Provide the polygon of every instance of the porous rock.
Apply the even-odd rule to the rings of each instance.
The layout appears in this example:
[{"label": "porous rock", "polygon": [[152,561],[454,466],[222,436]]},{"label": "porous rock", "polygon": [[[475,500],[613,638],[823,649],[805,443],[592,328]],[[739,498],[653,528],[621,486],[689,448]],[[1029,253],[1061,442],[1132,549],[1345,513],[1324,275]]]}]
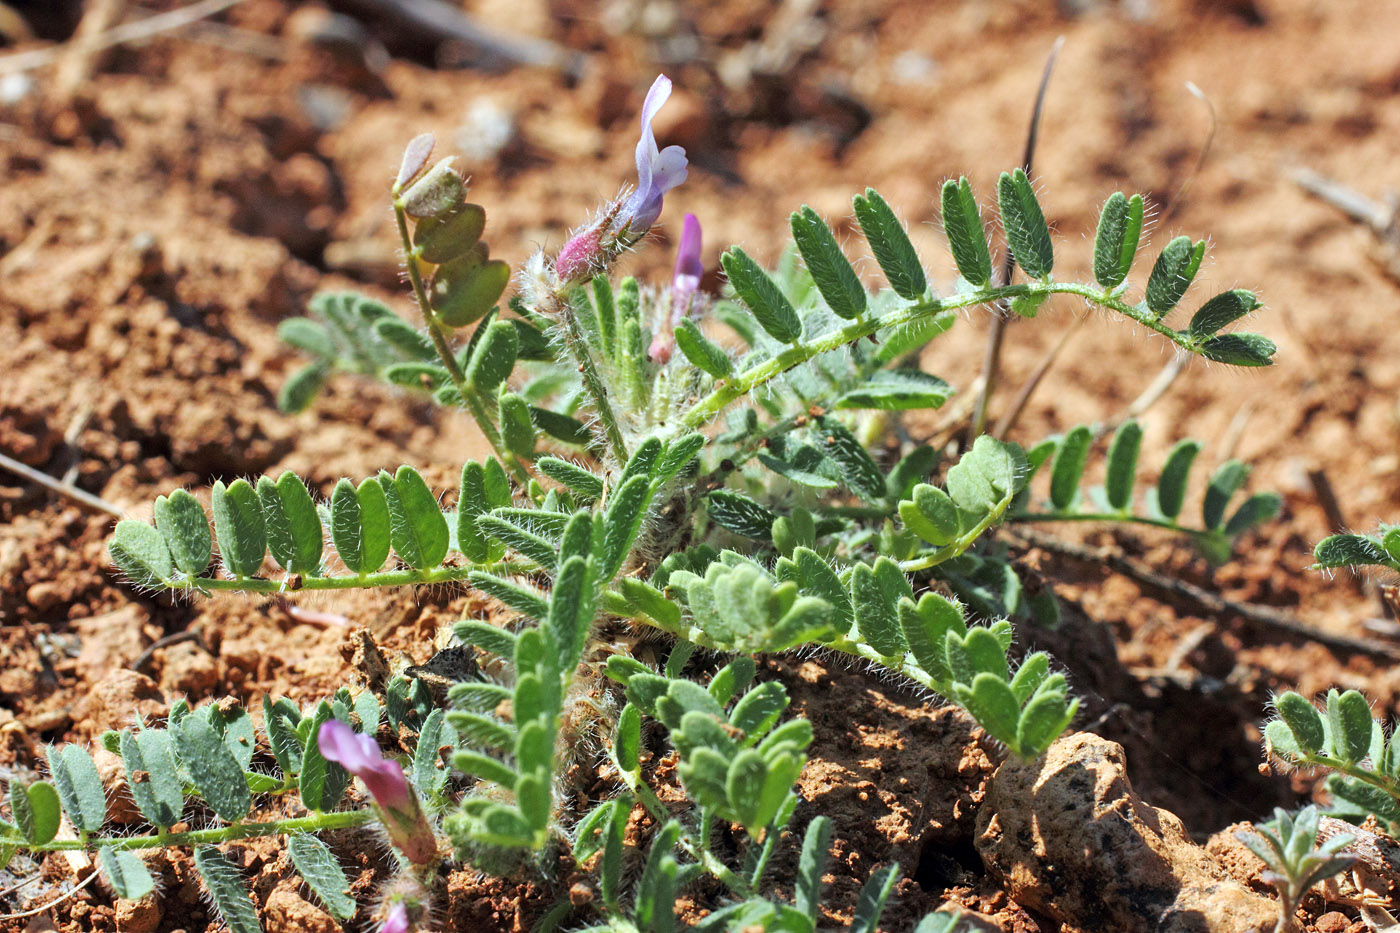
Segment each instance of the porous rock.
[{"label": "porous rock", "polygon": [[1089,733],[1075,733],[1059,739],[1039,762],[1008,759],[994,774],[979,814],[975,845],[988,871],[1000,879],[1016,902],[1063,922],[1066,933],[1113,930],[1122,933],[1262,933],[1273,930],[1277,917],[1277,904],[1230,878],[1205,850],[1191,842],[1177,816],[1146,804],[1134,791],[1126,775],[1123,747]]}]

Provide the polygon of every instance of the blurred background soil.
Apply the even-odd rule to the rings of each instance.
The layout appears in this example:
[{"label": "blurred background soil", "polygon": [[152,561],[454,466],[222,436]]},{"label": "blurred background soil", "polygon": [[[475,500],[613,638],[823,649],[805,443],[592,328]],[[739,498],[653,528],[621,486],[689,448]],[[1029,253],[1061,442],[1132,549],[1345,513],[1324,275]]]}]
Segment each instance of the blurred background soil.
[{"label": "blurred background soil", "polygon": [[[1278,366],[1248,372],[1193,361],[1145,418],[1144,471],[1150,477],[1179,437],[1200,438],[1208,467],[1234,455],[1254,465],[1250,488],[1281,491],[1284,515],[1245,541],[1238,559],[1213,570],[1180,539],[1131,531],[1046,528],[1063,539],[1117,548],[1155,571],[1377,646],[1349,652],[1144,587],[1129,578],[1040,549],[1028,554],[1067,605],[1062,629],[1022,635],[1057,652],[1087,704],[1081,725],[1126,745],[1133,782],[1148,801],[1176,812],[1196,838],[1302,798],[1309,781],[1259,774],[1258,727],[1272,691],[1358,687],[1393,716],[1400,691],[1399,645],[1373,582],[1309,571],[1311,544],[1334,529],[1311,474],[1326,478],[1344,522],[1358,531],[1400,514],[1400,252],[1293,181],[1297,168],[1314,169],[1385,205],[1400,181],[1400,4],[1358,0],[1002,0],[682,1],[479,0],[461,7],[489,31],[548,43],[495,53],[385,12],[394,3],[245,0],[198,24],[90,55],[73,49],[74,29],[97,31],[179,3],[12,3],[0,17],[12,53],[52,54],[52,61],[24,71],[0,57],[0,451],[141,516],[168,490],[292,468],[325,495],[338,479],[412,462],[442,491],[482,443],[469,424],[381,386],[342,376],[307,414],[281,416],[273,399],[298,360],[274,334],[320,288],[359,288],[407,310],[386,194],[404,142],[428,130],[470,175],[494,254],[518,266],[535,248],[551,249],[633,176],[636,112],[655,73],[669,74],[677,91],[657,122],[659,141],[687,147],[691,178],[668,198],[661,231],[627,260],[628,271],[662,280],[683,213],[702,219],[711,288],[719,250],[732,242],[769,261],[784,247],[788,212],[808,202],[861,254],[849,198],[872,185],[902,214],[940,286],[955,280],[935,210],[941,181],[965,173],[987,203],[998,172],[1019,164],[1036,83],[1055,37],[1067,38],[1047,98],[1034,171],[1057,236],[1057,278],[1087,277],[1097,207],[1112,190],[1142,191],[1157,213],[1149,249],[1182,232],[1212,245],[1188,304],[1234,286],[1257,288],[1266,304],[1253,327],[1278,341]],[[24,777],[43,743],[92,740],[101,730],[160,713],[173,696],[315,699],[355,677],[341,651],[351,626],[368,628],[396,662],[427,660],[445,623],[482,608],[462,589],[326,596],[297,610],[275,599],[224,597],[194,602],[137,594],[114,578],[104,547],[113,520],[0,470],[0,766]],[[1053,930],[989,885],[967,841],[967,808],[988,765],[975,737],[947,738],[948,714],[893,686],[817,661],[769,663],[819,729],[799,820],[824,811],[840,822],[829,920],[840,922],[870,870],[893,859],[905,870],[886,927],[899,930],[948,897],[997,915],[1010,929]],[[1029,405],[1013,437],[1028,444],[1074,424],[1117,417],[1173,357],[1166,345],[1116,319],[1091,313]],[[202,930],[209,922],[186,863],[175,862],[156,916],[124,917],[96,887],[13,930]],[[483,882],[462,871],[445,910],[456,929],[526,929],[569,881]],[[997,414],[1084,307],[1065,298],[1009,328]],[[248,845],[244,860],[269,929],[336,928],[297,893],[274,849]],[[979,310],[929,348],[923,367],[966,389],[977,376],[989,317]],[[380,861],[372,838],[338,847],[366,897]],[[9,898],[10,909],[40,903],[38,886]],[[1192,174],[1213,123],[1219,120],[1204,167]],[[1155,251],[1139,253],[1139,288]]]}]

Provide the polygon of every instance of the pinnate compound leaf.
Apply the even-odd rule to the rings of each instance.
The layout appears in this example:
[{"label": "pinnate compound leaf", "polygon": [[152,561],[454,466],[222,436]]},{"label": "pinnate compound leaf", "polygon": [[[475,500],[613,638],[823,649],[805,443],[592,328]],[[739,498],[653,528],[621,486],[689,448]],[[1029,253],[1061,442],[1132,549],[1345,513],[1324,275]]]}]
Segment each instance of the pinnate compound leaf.
[{"label": "pinnate compound leaf", "polygon": [[861,229],[891,287],[899,297],[909,301],[919,300],[927,289],[926,275],[918,256],[903,226],[884,199],[873,189],[867,188],[864,194],[856,196],[853,201],[854,210]]},{"label": "pinnate compound leaf", "polygon": [[805,205],[801,210],[793,213],[790,218],[791,233],[814,283],[829,307],[838,316],[846,320],[855,319],[866,312],[867,295],[854,269],[842,252],[831,229],[811,207]]},{"label": "pinnate compound leaf", "polygon": [[1140,236],[1144,213],[1144,204],[1141,196],[1135,194],[1130,198],[1116,191],[1106,202],[1102,211],[1096,234],[1094,256],[1094,273],[1096,281],[1106,288],[1116,288],[1125,280],[1131,268]]},{"label": "pinnate compound leaf", "polygon": [[196,498],[186,490],[179,489],[156,500],[154,510],[156,525],[164,539],[176,568],[192,576],[201,574],[206,570],[212,555],[212,538],[208,516]]},{"label": "pinnate compound leaf", "polygon": [[85,748],[71,743],[60,748],[50,747],[45,750],[54,786],[59,794],[63,809],[78,830],[90,833],[98,831],[106,819],[106,794],[92,758]]},{"label": "pinnate compound leaf", "polygon": [[941,193],[941,204],[944,229],[959,272],[966,281],[979,288],[985,287],[991,283],[992,268],[987,239],[976,200],[966,176],[957,180],[949,179],[944,182]]},{"label": "pinnate compound leaf", "polygon": [[733,373],[733,361],[725,350],[705,337],[695,322],[688,318],[683,318],[675,327],[674,333],[676,344],[689,362],[715,379],[725,379]]},{"label": "pinnate compound leaf", "polygon": [[229,572],[236,577],[248,577],[256,575],[261,566],[266,548],[266,527],[262,509],[255,488],[245,480],[239,479],[226,487],[222,482],[215,482],[211,492],[213,517],[221,555]]},{"label": "pinnate compound leaf", "polygon": [[1276,343],[1259,334],[1234,332],[1212,336],[1201,345],[1199,352],[1208,359],[1232,365],[1254,367],[1271,365],[1273,356],[1277,350]]},{"label": "pinnate compound leaf", "polygon": [[202,845],[195,848],[194,859],[197,870],[219,916],[232,933],[261,933],[261,928],[254,905],[245,887],[238,867],[222,852],[214,846]]},{"label": "pinnate compound leaf", "polygon": [[732,247],[721,256],[721,264],[735,292],[766,332],[779,343],[793,343],[801,336],[801,322],[790,301],[768,274],[740,248]]},{"label": "pinnate compound leaf", "polygon": [[356,914],[357,904],[350,892],[350,883],[338,861],[324,842],[311,834],[299,833],[288,838],[288,849],[293,865],[330,914],[337,919],[343,921],[351,919]]},{"label": "pinnate compound leaf", "polygon": [[1212,336],[1224,327],[1245,316],[1259,307],[1259,301],[1253,292],[1242,289],[1236,289],[1218,294],[1205,303],[1192,318],[1188,326],[1188,333],[1192,338],[1202,339]]},{"label": "pinnate compound leaf", "polygon": [[1023,170],[1017,169],[1011,173],[1002,173],[998,182],[998,197],[1005,235],[1016,263],[1033,279],[1046,279],[1053,269],[1053,245],[1049,229],[1031,183]]},{"label": "pinnate compound leaf", "polygon": [[130,900],[139,900],[154,891],[155,887],[154,881],[145,865],[135,852],[128,850],[115,850],[108,846],[100,846],[98,850],[98,860],[108,881],[119,898]]},{"label": "pinnate compound leaf", "polygon": [[162,534],[154,527],[143,521],[125,519],[118,522],[112,538],[108,545],[109,552],[114,564],[134,585],[142,587],[154,587],[163,585],[169,581],[174,568],[172,558]]},{"label": "pinnate compound leaf", "polygon": [[1116,510],[1124,510],[1130,506],[1142,436],[1142,430],[1137,421],[1129,419],[1122,424],[1115,433],[1108,452],[1105,494],[1109,505]]},{"label": "pinnate compound leaf", "polygon": [[1052,467],[1051,486],[1051,502],[1057,510],[1066,511],[1072,506],[1077,496],[1092,439],[1092,433],[1088,427],[1082,425],[1074,428],[1064,438],[1056,451]]}]

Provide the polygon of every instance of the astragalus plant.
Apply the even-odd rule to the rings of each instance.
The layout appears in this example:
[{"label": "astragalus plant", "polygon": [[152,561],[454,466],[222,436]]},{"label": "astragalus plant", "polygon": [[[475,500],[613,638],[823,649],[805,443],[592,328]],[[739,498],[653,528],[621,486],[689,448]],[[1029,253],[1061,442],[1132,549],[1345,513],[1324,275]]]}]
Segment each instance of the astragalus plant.
[{"label": "astragalus plant", "polygon": [[[871,188],[853,197],[854,218],[885,284],[859,274],[826,220],[806,206],[790,215],[794,246],[769,270],[736,245],[723,253],[724,290],[702,289],[701,223],[685,218],[672,281],[651,284],[614,275],[618,258],[643,242],[688,166],[682,149],[657,147],[650,123],[671,89],[660,77],[643,105],[635,187],[604,207],[555,254],[537,253],[513,276],[481,239],[486,219],[448,158],[430,165],[432,138],[413,139],[390,191],[414,302],[409,316],[355,293],[320,294],[281,334],[312,358],[282,392],[284,408],[303,409],[337,372],[377,377],[472,416],[495,455],[463,465],[459,489],[442,496],[411,465],[337,483],[322,500],[295,474],[215,484],[207,499],[179,489],[155,502],[155,522],[121,521],[110,554],[135,587],[195,594],[224,590],[265,593],[455,583],[495,597],[499,610],[455,625],[458,642],[473,647],[481,673],[452,687],[446,711],[413,679],[398,677],[383,697],[344,690],[308,709],[267,697],[259,726],[241,709],[207,705],[109,736],[152,832],[138,836],[104,833],[105,801],[87,750],[73,745],[50,751],[53,782],[14,788],[5,849],[91,848],[121,896],[140,897],[152,882],[135,849],[188,844],[222,918],[238,933],[258,928],[257,915],[220,843],[256,835],[287,834],[293,862],[331,913],[343,919],[372,912],[348,897],[343,872],[317,831],[381,823],[403,867],[378,913],[393,929],[428,928],[443,866],[461,860],[497,873],[548,871],[562,854],[593,875],[592,893],[551,911],[549,922],[627,930],[672,929],[677,892],[702,885],[711,910],[700,928],[814,930],[833,825],[819,815],[804,830],[797,877],[780,885],[768,870],[800,800],[795,788],[814,740],[810,723],[784,714],[790,700],[781,682],[757,678],[756,656],[795,651],[847,658],[962,707],[1010,754],[1033,760],[1073,721],[1078,703],[1046,654],[1013,652],[1013,624],[1055,624],[1054,595],[1023,583],[994,530],[1008,523],[1083,520],[1139,522],[1181,531],[1215,556],[1278,508],[1277,496],[1258,494],[1229,510],[1246,470],[1230,461],[1209,480],[1200,524],[1183,517],[1195,442],[1177,445],[1147,496],[1138,495],[1139,424],[1124,422],[1108,444],[1104,486],[1080,488],[1097,436],[1090,425],[1026,446],[991,436],[939,450],[909,438],[905,416],[941,407],[955,390],[923,367],[938,364],[937,338],[978,308],[1036,318],[1056,295],[1103,310],[1180,352],[1235,366],[1267,366],[1275,346],[1261,335],[1225,330],[1258,307],[1253,293],[1235,289],[1210,298],[1180,324],[1168,323],[1201,264],[1205,243],[1178,236],[1157,256],[1135,301],[1129,281],[1143,227],[1143,198],[1115,193],[1105,202],[1093,248],[1093,282],[1056,281],[1054,243],[1032,183],[1021,170],[1000,175],[995,206],[1021,281],[997,278],[982,211],[966,178],[942,186],[942,219],[959,278],[939,294],[894,210]],[[856,929],[873,930],[898,871],[877,870],[850,911]],[[587,808],[569,764],[584,755],[612,789]],[[274,799],[296,793],[291,817],[268,818]],[[60,806],[74,823],[77,839],[54,838]],[[680,809],[656,788],[678,783],[688,804]],[[949,930],[956,920],[937,914],[919,928]],[[210,827],[173,833],[195,811]],[[345,797],[353,774],[370,796]]]}]

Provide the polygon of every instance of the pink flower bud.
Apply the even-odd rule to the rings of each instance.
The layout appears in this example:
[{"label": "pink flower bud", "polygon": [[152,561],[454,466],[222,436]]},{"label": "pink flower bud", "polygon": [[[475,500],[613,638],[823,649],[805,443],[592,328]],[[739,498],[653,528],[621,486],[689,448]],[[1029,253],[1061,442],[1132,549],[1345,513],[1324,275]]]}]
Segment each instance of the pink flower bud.
[{"label": "pink flower bud", "polygon": [[407,910],[402,902],[396,902],[389,908],[388,915],[382,928],[382,933],[409,933],[409,920]]},{"label": "pink flower bud", "polygon": [[384,759],[374,737],[354,732],[350,726],[336,719],[329,719],[321,727],[317,736],[318,749],[326,760],[339,764],[364,783],[380,812],[393,844],[412,864],[421,865],[433,861],[437,853],[437,842],[417,798],[398,762]]}]

